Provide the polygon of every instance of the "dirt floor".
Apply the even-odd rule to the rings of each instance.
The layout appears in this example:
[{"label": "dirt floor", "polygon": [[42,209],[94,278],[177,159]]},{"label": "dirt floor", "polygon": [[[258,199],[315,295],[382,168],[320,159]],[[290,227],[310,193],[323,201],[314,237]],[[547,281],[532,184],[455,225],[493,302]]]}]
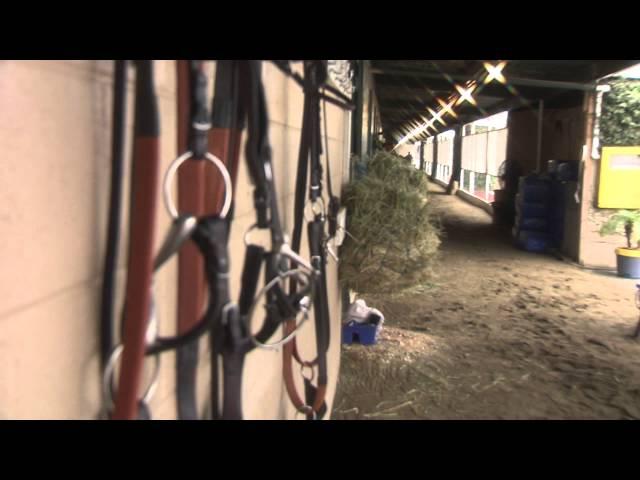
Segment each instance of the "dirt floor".
[{"label": "dirt floor", "polygon": [[634,303],[635,284],[640,282],[616,277],[615,273],[585,270],[552,256],[521,251],[512,246],[508,231],[493,226],[488,214],[454,196],[442,195],[439,187],[433,186],[430,201],[439,213],[445,232],[433,282],[401,296],[363,296],[367,304],[381,310],[386,318],[378,344],[373,346],[343,345],[340,377],[332,419],[640,419],[640,341],[630,338],[640,314]]}]

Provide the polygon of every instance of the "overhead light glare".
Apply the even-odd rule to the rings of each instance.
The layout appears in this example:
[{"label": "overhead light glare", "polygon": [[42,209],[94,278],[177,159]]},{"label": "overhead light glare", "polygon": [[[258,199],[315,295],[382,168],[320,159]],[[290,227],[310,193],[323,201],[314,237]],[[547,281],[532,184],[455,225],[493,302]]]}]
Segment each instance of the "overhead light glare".
[{"label": "overhead light glare", "polygon": [[488,62],[483,62],[484,67],[487,71],[487,75],[484,81],[485,84],[489,83],[494,80],[495,80],[502,84],[506,84],[506,80],[502,72],[507,63],[506,61],[501,61],[495,65]]},{"label": "overhead light glare", "polygon": [[473,91],[475,90],[476,84],[472,83],[467,89],[459,85],[454,85],[460,96],[455,105],[459,105],[466,101],[475,106],[477,104],[475,100],[472,96]]},{"label": "overhead light glare", "polygon": [[436,99],[442,108],[442,110],[444,114],[448,113],[452,116],[457,119],[457,115],[452,109],[454,102],[453,100],[448,103],[439,98],[436,98]]}]

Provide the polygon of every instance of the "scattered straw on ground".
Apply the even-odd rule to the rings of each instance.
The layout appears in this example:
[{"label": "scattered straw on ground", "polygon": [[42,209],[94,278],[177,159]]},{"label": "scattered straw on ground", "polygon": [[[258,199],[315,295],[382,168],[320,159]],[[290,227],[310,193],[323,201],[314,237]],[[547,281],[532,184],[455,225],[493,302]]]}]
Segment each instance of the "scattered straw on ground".
[{"label": "scattered straw on ground", "polygon": [[640,419],[640,341],[629,338],[638,320],[638,310],[634,305],[635,282],[599,272],[586,271],[548,256],[519,251],[510,244],[509,237],[492,227],[490,217],[452,196],[437,195],[432,197],[435,209],[442,212],[447,235],[442,246],[442,258],[434,268],[437,275],[428,286],[424,284],[403,295],[371,294],[363,296],[368,305],[380,309],[386,317],[379,344],[369,347],[358,345],[344,347],[334,409],[331,418],[338,419]]}]

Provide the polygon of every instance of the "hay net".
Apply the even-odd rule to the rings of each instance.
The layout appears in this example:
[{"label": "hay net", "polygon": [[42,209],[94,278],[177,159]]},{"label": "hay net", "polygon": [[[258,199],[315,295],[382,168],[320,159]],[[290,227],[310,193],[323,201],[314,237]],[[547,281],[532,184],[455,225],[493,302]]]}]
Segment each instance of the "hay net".
[{"label": "hay net", "polygon": [[370,158],[356,159],[353,181],[345,187],[342,200],[347,209],[347,231],[351,234],[346,237],[340,252],[340,279],[343,286],[359,293],[383,293],[399,292],[428,281],[431,276],[431,267],[440,245],[440,229],[427,201],[428,181],[426,173],[416,169],[404,158],[389,152],[378,151]]}]

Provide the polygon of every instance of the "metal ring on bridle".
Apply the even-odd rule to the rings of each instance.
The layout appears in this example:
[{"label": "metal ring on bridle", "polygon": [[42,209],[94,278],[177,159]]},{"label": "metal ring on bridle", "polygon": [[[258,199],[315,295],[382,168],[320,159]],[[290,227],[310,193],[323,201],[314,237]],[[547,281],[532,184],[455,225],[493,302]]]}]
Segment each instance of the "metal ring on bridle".
[{"label": "metal ring on bridle", "polygon": [[[110,356],[104,371],[102,385],[104,405],[107,411],[110,411],[114,406],[115,389],[114,374],[117,361],[122,354],[124,347],[122,343],[115,347]],[[157,389],[160,367],[160,356],[155,354],[153,371],[150,383],[143,396],[143,401],[148,404]],[[155,311],[155,304],[152,297],[150,318],[145,335],[145,341],[148,345],[153,342],[158,332],[158,323]]]},{"label": "metal ring on bridle", "polygon": [[[309,301],[309,305],[301,306],[301,310],[303,318],[297,325],[293,331],[278,341],[273,343],[263,343],[258,341],[255,336],[251,336],[250,339],[254,346],[264,349],[277,349],[292,340],[300,330],[302,326],[309,318],[309,308],[313,300],[313,284]],[[308,282],[304,286],[306,287],[311,279],[311,277],[304,278],[308,275],[299,269],[294,269],[283,273],[273,279],[264,286],[257,294],[247,314],[248,322],[250,326],[253,313],[260,297],[261,297],[277,284],[282,282],[284,278],[291,277],[295,275],[298,276],[298,280],[303,279]]]},{"label": "metal ring on bridle", "polygon": [[[172,162],[166,172],[163,183],[163,193],[165,205],[169,214],[173,219],[177,219],[179,215],[178,211],[173,201],[170,188],[175,174],[181,165],[187,160],[193,157],[192,151],[187,151]],[[225,195],[223,205],[219,215],[220,218],[225,218],[229,211],[231,206],[232,194],[232,185],[229,173],[223,162],[217,157],[208,151],[203,158],[214,164],[220,173],[223,179],[225,187]]]},{"label": "metal ring on bridle", "polygon": [[[124,349],[123,344],[119,344],[114,349],[110,357],[104,372],[102,386],[104,400],[107,411],[111,411],[114,406],[114,401],[116,389],[114,383],[114,374],[115,366]],[[143,396],[143,402],[148,403],[154,394],[157,388],[160,368],[160,355],[154,355],[154,366],[151,381]]]}]

